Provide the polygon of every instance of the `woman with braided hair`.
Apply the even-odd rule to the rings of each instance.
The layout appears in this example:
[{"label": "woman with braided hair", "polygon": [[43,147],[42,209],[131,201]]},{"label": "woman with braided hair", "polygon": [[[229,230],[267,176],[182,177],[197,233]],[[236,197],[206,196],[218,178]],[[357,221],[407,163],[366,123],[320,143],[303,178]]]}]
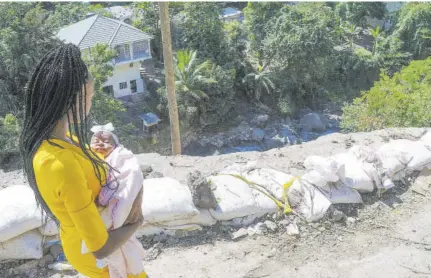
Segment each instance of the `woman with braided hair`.
[{"label": "woman with braided hair", "polygon": [[[93,82],[86,66],[82,60],[79,48],[71,44],[64,44],[44,56],[36,66],[32,74],[25,93],[25,118],[20,143],[21,154],[24,162],[24,170],[38,202],[44,213],[58,222],[60,226],[60,236],[65,254],[70,264],[80,273],[90,278],[109,277],[108,268],[97,268],[96,259],[104,259],[122,246],[142,224],[143,220],[141,208],[142,192],[140,192],[124,225],[116,230],[106,231],[104,224],[94,202],[106,180],[109,165],[88,147],[87,120],[92,103],[93,89]],[[84,242],[90,252],[85,254],[81,252],[81,242]],[[146,277],[146,273],[127,277]]]}]

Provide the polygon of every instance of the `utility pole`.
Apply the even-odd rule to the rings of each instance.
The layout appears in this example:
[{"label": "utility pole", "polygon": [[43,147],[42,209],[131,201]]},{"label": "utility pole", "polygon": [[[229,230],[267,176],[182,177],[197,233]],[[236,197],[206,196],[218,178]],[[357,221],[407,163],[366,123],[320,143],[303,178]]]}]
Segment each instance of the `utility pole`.
[{"label": "utility pole", "polygon": [[171,140],[172,146],[172,151],[173,155],[180,155],[181,153],[180,131],[179,126],[179,121],[178,110],[175,91],[175,85],[173,64],[172,47],[171,39],[170,22],[168,6],[170,4],[167,2],[159,2],[159,13],[160,17],[162,38],[163,48],[164,64],[166,85],[170,119]]}]

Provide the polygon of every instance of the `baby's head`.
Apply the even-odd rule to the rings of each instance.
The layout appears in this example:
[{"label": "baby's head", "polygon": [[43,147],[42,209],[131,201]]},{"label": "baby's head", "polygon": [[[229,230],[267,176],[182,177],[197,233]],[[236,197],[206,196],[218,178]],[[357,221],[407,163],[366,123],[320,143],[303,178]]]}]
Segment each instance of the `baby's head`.
[{"label": "baby's head", "polygon": [[109,156],[116,147],[118,144],[117,140],[115,135],[109,131],[98,131],[92,136],[91,141],[91,147],[93,151],[100,154],[104,156],[105,158]]}]

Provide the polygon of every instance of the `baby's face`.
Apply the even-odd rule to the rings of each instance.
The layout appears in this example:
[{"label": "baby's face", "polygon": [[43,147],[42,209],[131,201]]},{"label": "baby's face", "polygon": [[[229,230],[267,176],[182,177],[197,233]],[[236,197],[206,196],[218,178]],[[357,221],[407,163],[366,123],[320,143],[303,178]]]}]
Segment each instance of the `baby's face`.
[{"label": "baby's face", "polygon": [[91,146],[92,150],[102,155],[106,158],[113,150],[115,146],[115,143],[112,134],[105,132],[102,131],[97,133],[92,137]]}]

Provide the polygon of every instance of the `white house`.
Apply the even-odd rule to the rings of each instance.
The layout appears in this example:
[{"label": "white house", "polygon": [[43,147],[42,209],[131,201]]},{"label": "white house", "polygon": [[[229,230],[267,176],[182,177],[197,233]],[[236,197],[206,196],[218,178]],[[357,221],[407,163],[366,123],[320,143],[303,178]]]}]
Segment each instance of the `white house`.
[{"label": "white house", "polygon": [[104,91],[112,95],[117,98],[128,96],[135,94],[144,93],[145,89],[144,82],[140,74],[140,67],[142,62],[151,58],[150,43],[151,36],[124,22],[108,18],[99,15],[95,15],[86,19],[61,29],[56,36],[66,43],[72,43],[78,46],[84,55],[91,55],[91,48],[99,44],[106,44],[117,50],[118,56],[111,62],[114,66],[113,76],[104,84]]},{"label": "white house", "polygon": [[245,19],[244,18],[243,12],[235,8],[229,7],[222,9],[222,14],[220,17],[224,22],[228,22],[237,21],[241,22]]}]

